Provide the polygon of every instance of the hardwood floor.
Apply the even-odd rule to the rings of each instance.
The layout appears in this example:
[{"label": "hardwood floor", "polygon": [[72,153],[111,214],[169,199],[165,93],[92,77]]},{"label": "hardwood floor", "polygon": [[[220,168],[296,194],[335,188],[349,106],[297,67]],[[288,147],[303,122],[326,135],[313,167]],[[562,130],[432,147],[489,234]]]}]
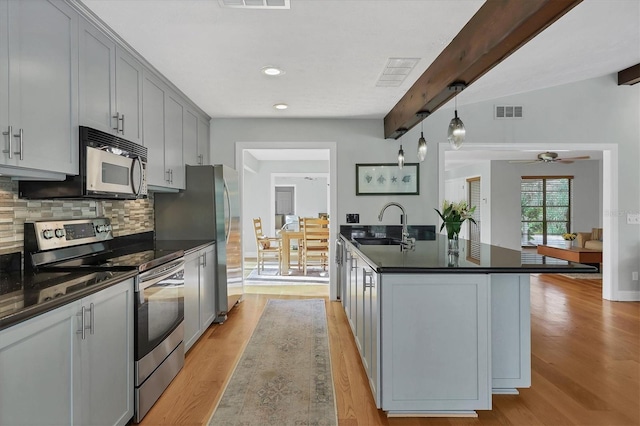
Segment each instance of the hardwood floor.
[{"label": "hardwood floor", "polygon": [[578,280],[552,275],[533,275],[531,282],[532,367],[532,386],[528,389],[522,389],[520,395],[493,395],[493,410],[478,412],[479,418],[387,418],[385,413],[375,408],[346,317],[339,302],[330,302],[323,288],[300,297],[294,285],[278,290],[276,294],[245,294],[244,301],[234,308],[223,325],[212,325],[187,355],[184,368],[140,425],[205,425],[257,322],[268,298],[296,298],[323,297],[326,301],[334,381],[339,422],[341,426],[381,425],[400,426],[447,425],[640,425],[640,303],[610,302],[601,299],[601,283],[593,280]]}]

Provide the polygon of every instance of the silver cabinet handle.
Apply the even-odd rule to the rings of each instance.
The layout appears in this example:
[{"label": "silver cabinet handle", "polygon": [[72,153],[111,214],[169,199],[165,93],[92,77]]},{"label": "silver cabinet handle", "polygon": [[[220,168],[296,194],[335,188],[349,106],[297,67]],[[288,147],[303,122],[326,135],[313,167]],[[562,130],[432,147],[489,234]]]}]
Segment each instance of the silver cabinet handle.
[{"label": "silver cabinet handle", "polygon": [[120,120],[122,124],[121,128],[121,132],[124,136],[125,132],[125,116],[126,115],[122,114]]},{"label": "silver cabinet handle", "polygon": [[[350,260],[351,265],[351,269],[356,269],[357,267],[357,258],[352,256]],[[354,265],[355,263],[355,267]]]},{"label": "silver cabinet handle", "polygon": [[85,316],[86,308],[83,306],[80,313],[76,314],[76,316],[80,316],[81,318],[81,329],[76,331],[76,334],[81,334],[81,340],[85,340],[86,337],[85,332],[86,329],[85,324]]},{"label": "silver cabinet handle", "polygon": [[169,169],[167,169],[165,173],[167,175],[166,179],[165,179],[167,183],[171,183],[171,170]]},{"label": "silver cabinet handle", "polygon": [[94,303],[90,303],[90,309],[89,307],[90,315],[90,324],[89,328],[90,330],[90,334],[93,335],[95,330],[94,327],[95,316],[94,313],[95,309],[94,308]]},{"label": "silver cabinet handle", "polygon": [[[373,271],[367,271],[366,268],[363,268],[363,287],[365,292],[367,288],[372,288],[374,287],[373,276]],[[369,282],[367,282],[367,277],[369,278]]]},{"label": "silver cabinet handle", "polygon": [[173,184],[173,171],[174,170],[170,169],[170,183]]},{"label": "silver cabinet handle", "polygon": [[203,165],[203,154],[199,154],[197,157],[198,159],[197,163],[199,164],[197,165]]},{"label": "silver cabinet handle", "polygon": [[120,114],[118,111],[115,116],[112,116],[112,118],[116,119],[116,127],[111,129],[116,130],[116,132],[119,132],[120,130],[119,126],[120,120]]},{"label": "silver cabinet handle", "polygon": [[205,252],[202,256],[203,261],[202,266],[205,267],[206,267],[207,263],[206,254]]},{"label": "silver cabinet handle", "polygon": [[11,159],[13,158],[13,150],[12,146],[13,132],[12,127],[10,124],[7,131],[3,132],[3,135],[8,136],[8,140],[9,146],[8,144],[8,149],[3,150],[2,152],[8,154],[8,158]]},{"label": "silver cabinet handle", "polygon": [[18,134],[13,136],[19,138],[19,151],[13,153],[15,154],[19,154],[20,158],[20,160],[23,160],[24,158],[23,139],[23,130],[21,127]]}]

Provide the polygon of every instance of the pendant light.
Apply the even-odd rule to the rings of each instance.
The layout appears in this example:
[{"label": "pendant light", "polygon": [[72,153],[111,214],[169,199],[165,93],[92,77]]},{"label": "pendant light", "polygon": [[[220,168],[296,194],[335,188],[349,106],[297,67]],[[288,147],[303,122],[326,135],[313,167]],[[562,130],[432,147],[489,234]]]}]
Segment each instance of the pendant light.
[{"label": "pendant light", "polygon": [[[451,121],[448,128],[448,140],[452,148],[456,150],[460,149],[465,139],[466,131],[464,125],[462,121],[458,116],[457,109],[457,93],[454,98],[455,102],[455,110],[454,117]],[[449,86],[449,90],[452,90],[456,92],[461,91],[467,86],[463,83],[455,83]]]},{"label": "pendant light", "polygon": [[[425,139],[423,133],[423,121],[421,121],[421,135],[418,141],[417,155],[420,162],[424,161],[426,157],[428,149],[426,140]],[[419,114],[423,119],[424,120],[428,114],[429,113],[419,113]]]},{"label": "pendant light", "polygon": [[402,145],[400,145],[400,148],[398,152],[398,166],[401,170],[403,168],[405,160],[404,156],[404,152],[402,148]]}]

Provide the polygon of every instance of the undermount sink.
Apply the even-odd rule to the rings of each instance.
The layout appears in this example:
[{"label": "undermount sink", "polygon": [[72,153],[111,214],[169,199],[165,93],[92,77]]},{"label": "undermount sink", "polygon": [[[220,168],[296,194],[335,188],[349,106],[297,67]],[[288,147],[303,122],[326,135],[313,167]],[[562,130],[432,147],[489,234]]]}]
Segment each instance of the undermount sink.
[{"label": "undermount sink", "polygon": [[363,237],[361,238],[354,238],[354,241],[361,245],[401,245],[401,240],[392,238],[384,237],[380,238],[376,237]]}]

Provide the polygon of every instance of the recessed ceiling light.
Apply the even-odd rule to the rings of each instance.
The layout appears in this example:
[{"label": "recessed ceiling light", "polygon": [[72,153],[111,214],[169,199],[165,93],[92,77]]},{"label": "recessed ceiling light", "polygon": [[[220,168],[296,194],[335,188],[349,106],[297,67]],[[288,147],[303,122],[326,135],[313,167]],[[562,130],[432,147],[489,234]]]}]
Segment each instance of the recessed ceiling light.
[{"label": "recessed ceiling light", "polygon": [[261,70],[262,73],[268,76],[279,76],[284,74],[283,70],[276,67],[270,66],[266,66],[268,67],[263,67]]},{"label": "recessed ceiling light", "polygon": [[284,110],[288,108],[288,105],[284,103],[278,103],[273,105],[274,108],[280,110]]}]

